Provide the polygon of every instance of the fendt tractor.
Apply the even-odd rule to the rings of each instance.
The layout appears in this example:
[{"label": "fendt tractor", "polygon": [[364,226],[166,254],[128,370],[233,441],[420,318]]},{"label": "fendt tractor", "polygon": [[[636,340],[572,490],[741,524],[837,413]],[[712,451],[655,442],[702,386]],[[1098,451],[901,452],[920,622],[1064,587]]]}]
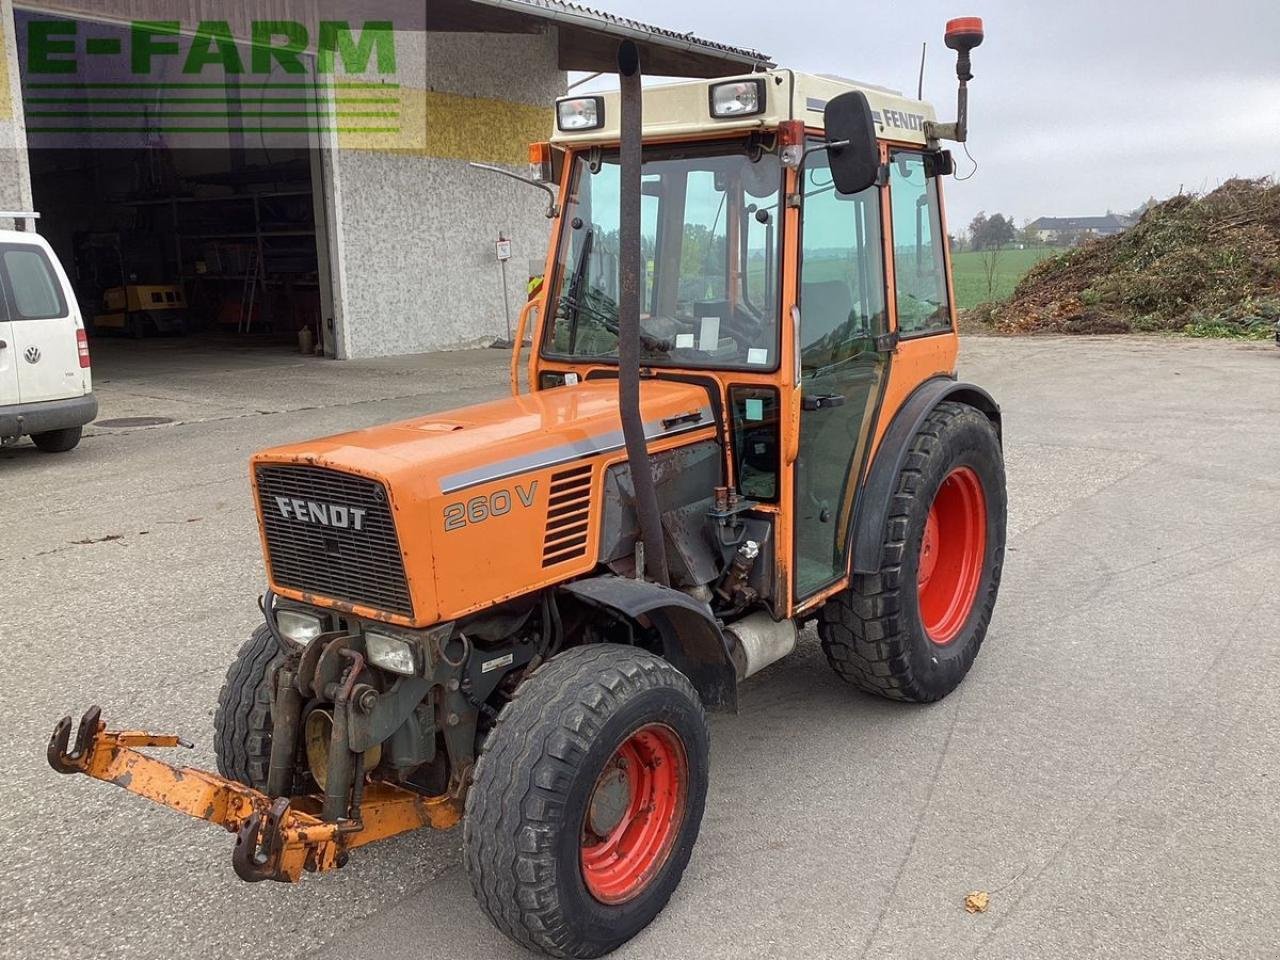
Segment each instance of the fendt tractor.
[{"label": "fendt tractor", "polygon": [[263,623],[238,652],[221,691],[214,722],[218,774],[166,764],[143,748],[188,746],[179,736],[107,730],[98,707],[56,725],[47,753],[55,770],[98,778],[235,833],[232,868],[244,881],[287,881],[344,866],[355,848],[417,828],[462,826],[463,859],[480,906],[512,940],[556,956],[597,957],[628,941],[663,909],[685,870],[703,817],[709,775],[707,710],[735,710],[741,683],[793,651],[810,621],[833,670],[857,689],[899,701],[935,702],[956,688],[977,657],[996,601],[1005,544],[1006,497],[999,407],[983,389],[956,380],[957,332],[941,181],[954,165],[941,140],[965,140],[970,50],[983,39],[978,18],[949,22],[946,44],[958,52],[959,118],[940,124],[930,105],[879,88],[784,70],[642,88],[637,46],[619,45],[619,91],[559,99],[552,139],[532,146],[529,180],[551,194],[547,283],[520,316],[507,399],[257,453],[250,468],[268,576]]}]

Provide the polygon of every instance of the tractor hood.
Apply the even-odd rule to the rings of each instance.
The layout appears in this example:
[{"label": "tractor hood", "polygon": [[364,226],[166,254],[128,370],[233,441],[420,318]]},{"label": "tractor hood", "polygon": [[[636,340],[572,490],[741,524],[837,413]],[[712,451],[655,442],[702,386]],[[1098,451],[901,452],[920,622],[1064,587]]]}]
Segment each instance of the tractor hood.
[{"label": "tractor hood", "polygon": [[[595,380],[264,451],[253,457],[253,475],[263,544],[272,588],[286,596],[408,626],[425,626],[459,616],[593,569],[598,556],[601,477],[605,466],[625,459],[616,380]],[[649,379],[641,385],[641,413],[652,452],[704,437],[716,425],[706,390],[696,385]]]}]

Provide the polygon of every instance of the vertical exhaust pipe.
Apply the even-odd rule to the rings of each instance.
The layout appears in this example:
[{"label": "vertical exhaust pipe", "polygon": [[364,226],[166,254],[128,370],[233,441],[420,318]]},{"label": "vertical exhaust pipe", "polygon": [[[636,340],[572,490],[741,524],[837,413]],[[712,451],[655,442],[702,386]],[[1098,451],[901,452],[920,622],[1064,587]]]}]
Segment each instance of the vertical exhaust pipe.
[{"label": "vertical exhaust pipe", "polygon": [[641,247],[640,238],[641,199],[642,125],[641,65],[638,46],[630,40],[619,44],[617,60],[620,83],[620,219],[619,224],[620,284],[619,307],[619,405],[637,516],[643,545],[645,572],[650,579],[664,586],[670,583],[661,519],[639,404],[640,358],[639,320]]}]

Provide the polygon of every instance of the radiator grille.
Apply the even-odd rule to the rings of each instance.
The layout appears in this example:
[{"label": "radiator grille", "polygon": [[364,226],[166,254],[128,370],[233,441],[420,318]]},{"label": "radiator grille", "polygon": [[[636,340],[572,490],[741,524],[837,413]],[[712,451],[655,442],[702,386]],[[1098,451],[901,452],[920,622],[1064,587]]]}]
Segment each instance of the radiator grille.
[{"label": "radiator grille", "polygon": [[554,474],[551,479],[546,529],[544,539],[543,566],[547,567],[581,557],[586,554],[591,500],[592,468],[588,465],[570,469]]},{"label": "radiator grille", "polygon": [[256,468],[260,508],[272,577],[277,585],[412,618],[413,612],[400,547],[384,486],[374,480],[321,468],[286,465],[264,465]]}]

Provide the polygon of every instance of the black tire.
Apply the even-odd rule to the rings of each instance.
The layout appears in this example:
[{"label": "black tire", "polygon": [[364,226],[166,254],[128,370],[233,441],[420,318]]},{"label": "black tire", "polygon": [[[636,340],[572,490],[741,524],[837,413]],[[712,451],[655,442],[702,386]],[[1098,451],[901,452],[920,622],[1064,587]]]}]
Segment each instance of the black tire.
[{"label": "black tire", "polygon": [[229,669],[219,695],[214,721],[217,768],[221,776],[247,784],[259,790],[265,790],[270,759],[272,726],[271,713],[272,685],[275,668],[283,658],[283,652],[265,624],[257,628],[249,639],[242,645]]},{"label": "black tire", "polygon": [[48,453],[57,453],[70,451],[78,445],[82,436],[82,426],[75,427],[33,434],[31,439],[40,451]]},{"label": "black tire", "polygon": [[[649,924],[664,907],[681,879],[699,830],[705,802],[708,768],[708,732],[701,702],[687,678],[664,660],[634,647],[598,644],[567,650],[538,669],[519,688],[485,741],[465,807],[464,858],[474,894],[495,925],[519,945],[560,957],[595,958],[620,946]],[[620,747],[639,731],[658,729],[677,738],[687,761],[682,815],[672,815],[662,857],[654,857],[636,892],[623,902],[603,903],[588,889],[581,860],[589,803],[607,763],[613,770]]]},{"label": "black tire", "polygon": [[[982,645],[997,597],[1005,549],[1007,499],[1002,451],[994,428],[986,416],[969,405],[944,400],[931,412],[913,439],[906,461],[897,479],[883,534],[883,560],[878,574],[854,576],[850,588],[834,596],[823,606],[817,630],[829,662],[838,675],[861,690],[891,699],[916,702],[938,701],[956,688],[968,672]],[[918,577],[927,520],[944,481],[958,474],[972,485],[975,477],[985,501],[985,526],[975,510],[974,530],[986,528],[981,548],[981,567],[967,615],[955,615],[954,635],[944,643],[931,640],[922,615]]]}]

